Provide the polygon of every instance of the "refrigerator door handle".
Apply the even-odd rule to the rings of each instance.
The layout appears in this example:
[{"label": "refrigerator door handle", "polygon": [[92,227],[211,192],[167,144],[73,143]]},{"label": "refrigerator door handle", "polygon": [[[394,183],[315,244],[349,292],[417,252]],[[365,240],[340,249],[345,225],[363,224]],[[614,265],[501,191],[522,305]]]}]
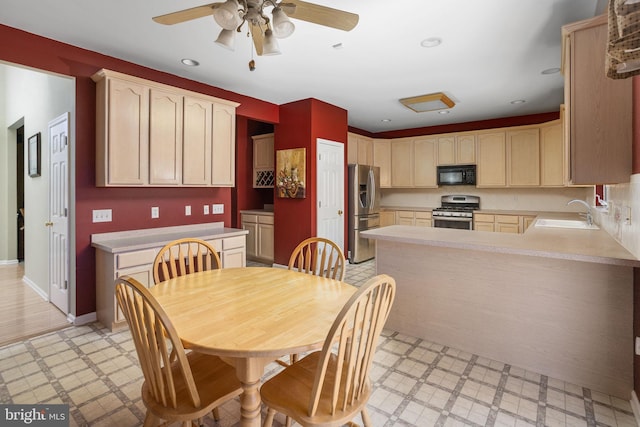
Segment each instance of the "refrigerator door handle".
[{"label": "refrigerator door handle", "polygon": [[368,183],[369,191],[368,191],[370,199],[369,202],[369,206],[370,212],[374,207],[373,205],[375,201],[375,180],[373,168],[369,170]]}]

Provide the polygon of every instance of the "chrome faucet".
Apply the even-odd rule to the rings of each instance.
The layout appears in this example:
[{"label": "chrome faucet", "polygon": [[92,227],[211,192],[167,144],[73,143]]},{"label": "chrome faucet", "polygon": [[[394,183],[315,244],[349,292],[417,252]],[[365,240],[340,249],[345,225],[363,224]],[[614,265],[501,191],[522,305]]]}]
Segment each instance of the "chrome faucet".
[{"label": "chrome faucet", "polygon": [[593,225],[593,220],[591,212],[591,206],[586,202],[580,199],[575,199],[568,202],[567,205],[569,205],[572,203],[577,202],[582,204],[587,208],[586,217],[586,221],[589,226]]}]

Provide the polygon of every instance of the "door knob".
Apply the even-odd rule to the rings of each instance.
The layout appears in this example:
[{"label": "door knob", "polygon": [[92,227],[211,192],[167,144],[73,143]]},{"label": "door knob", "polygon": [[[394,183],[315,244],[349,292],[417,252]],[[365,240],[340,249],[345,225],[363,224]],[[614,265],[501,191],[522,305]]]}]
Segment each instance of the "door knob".
[{"label": "door knob", "polygon": [[338,215],[342,215],[343,213],[343,211],[342,210],[338,210]]},{"label": "door knob", "polygon": [[53,222],[45,222],[45,226],[49,227],[53,226]]}]

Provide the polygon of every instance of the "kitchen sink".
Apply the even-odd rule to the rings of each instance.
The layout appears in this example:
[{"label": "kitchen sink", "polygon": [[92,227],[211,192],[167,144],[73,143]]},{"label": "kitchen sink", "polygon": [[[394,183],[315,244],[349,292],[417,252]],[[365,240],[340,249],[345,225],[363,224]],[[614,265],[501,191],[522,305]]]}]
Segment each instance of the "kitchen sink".
[{"label": "kitchen sink", "polygon": [[575,229],[589,229],[594,230],[600,228],[594,224],[590,225],[584,220],[557,219],[538,219],[535,223],[536,227],[562,228]]}]

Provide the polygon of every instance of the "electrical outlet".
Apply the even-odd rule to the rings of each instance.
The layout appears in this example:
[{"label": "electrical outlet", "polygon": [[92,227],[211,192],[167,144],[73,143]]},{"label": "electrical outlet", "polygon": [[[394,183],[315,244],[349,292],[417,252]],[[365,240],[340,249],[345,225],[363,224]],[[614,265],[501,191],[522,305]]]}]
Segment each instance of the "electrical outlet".
[{"label": "electrical outlet", "polygon": [[156,219],[159,218],[159,207],[152,207],[151,210],[151,217],[152,219]]},{"label": "electrical outlet", "polygon": [[635,354],[640,356],[640,337],[636,337],[635,340]]},{"label": "electrical outlet", "polygon": [[212,213],[215,214],[223,214],[224,212],[224,204],[212,204]]},{"label": "electrical outlet", "polygon": [[111,222],[112,220],[112,210],[110,209],[104,209],[100,210],[93,210],[92,213],[92,221],[93,223],[104,222]]},{"label": "electrical outlet", "polygon": [[203,211],[204,215],[209,215],[209,205],[207,204],[208,205],[204,205],[204,207]]},{"label": "electrical outlet", "polygon": [[629,225],[631,225],[631,211],[632,213],[631,207],[627,206],[623,207],[623,209],[624,214],[623,215],[624,224]]},{"label": "electrical outlet", "polygon": [[186,206],[185,207],[185,216],[190,216],[191,214],[191,207],[192,206],[188,205]]}]

